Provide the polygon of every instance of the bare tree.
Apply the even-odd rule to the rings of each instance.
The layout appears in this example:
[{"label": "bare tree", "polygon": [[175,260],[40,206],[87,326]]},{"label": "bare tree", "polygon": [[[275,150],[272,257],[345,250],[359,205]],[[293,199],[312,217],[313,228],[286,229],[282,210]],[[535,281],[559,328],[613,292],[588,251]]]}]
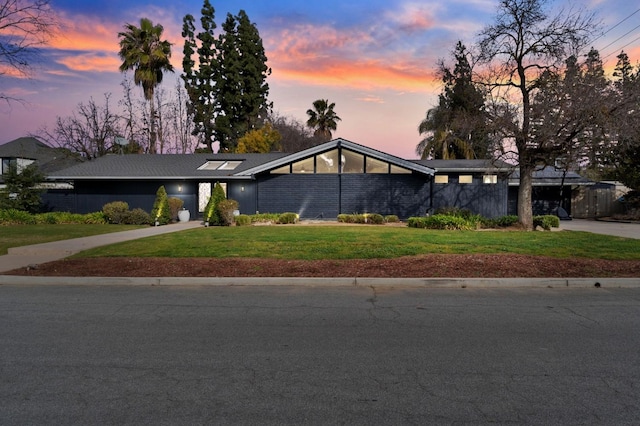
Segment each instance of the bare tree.
[{"label": "bare tree", "polygon": [[[532,175],[537,165],[546,163],[548,157],[544,151],[543,139],[533,132],[532,119],[532,100],[541,87],[545,75],[556,72],[568,57],[583,48],[597,27],[593,16],[578,10],[561,11],[550,17],[544,7],[547,0],[501,0],[494,23],[486,27],[480,34],[479,47],[482,62],[486,65],[485,71],[486,83],[494,97],[500,97],[499,102],[493,103],[500,108],[493,111],[503,113],[494,117],[494,122],[499,123],[506,137],[514,141],[520,172],[520,181],[518,197],[518,212],[519,220],[525,228],[531,229],[533,225],[532,204]],[[507,105],[518,107],[515,111]]]},{"label": "bare tree", "polygon": [[105,94],[105,103],[101,107],[91,98],[88,103],[79,103],[76,110],[70,117],[57,117],[55,126],[52,131],[45,129],[41,132],[41,137],[53,146],[63,147],[80,154],[90,160],[114,152],[114,146],[117,137],[121,134],[120,127],[121,118],[110,109],[110,94]]},{"label": "bare tree", "polygon": [[[37,57],[38,48],[46,44],[59,28],[59,23],[50,6],[50,0],[0,0],[0,77],[6,75],[29,76],[32,70],[32,66]],[[0,91],[0,99],[8,102],[21,100]]]}]

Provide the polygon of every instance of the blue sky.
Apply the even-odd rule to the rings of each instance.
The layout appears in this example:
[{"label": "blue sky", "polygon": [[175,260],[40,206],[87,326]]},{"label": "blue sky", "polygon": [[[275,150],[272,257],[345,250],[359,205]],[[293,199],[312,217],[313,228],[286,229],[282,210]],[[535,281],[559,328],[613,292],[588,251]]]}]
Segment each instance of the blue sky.
[{"label": "blue sky", "polygon": [[[305,121],[305,112],[314,100],[324,98],[336,103],[336,112],[342,119],[334,135],[406,158],[416,158],[415,147],[420,138],[416,128],[426,111],[434,105],[441,88],[434,72],[438,58],[447,58],[458,39],[471,46],[479,30],[492,21],[498,2],[494,0],[404,1],[399,0],[335,1],[311,2],[253,0],[213,1],[217,24],[223,22],[226,15],[244,9],[259,29],[273,73],[269,78],[270,98],[277,112]],[[40,63],[31,79],[0,77],[0,91],[25,99],[27,104],[0,105],[0,144],[37,131],[44,126],[52,127],[56,116],[70,116],[79,102],[86,102],[91,98],[101,102],[105,93],[111,93],[114,101],[121,97],[117,34],[125,23],[138,23],[141,17],[147,17],[165,27],[165,37],[174,43],[172,61],[176,69],[175,78],[180,75],[182,41],[180,35],[183,15],[190,13],[199,18],[202,1],[139,1],[84,2],[52,0],[53,8],[64,23],[63,31],[43,52]],[[605,32],[631,14],[627,20],[593,43],[612,67],[621,47],[631,42],[625,49],[635,64],[640,58],[640,29],[640,12],[632,15],[639,7],[627,0],[569,2],[556,0],[551,5],[585,7],[595,13]],[[174,77],[167,76],[164,84],[170,89]],[[620,37],[621,39],[605,49],[607,45]]]}]

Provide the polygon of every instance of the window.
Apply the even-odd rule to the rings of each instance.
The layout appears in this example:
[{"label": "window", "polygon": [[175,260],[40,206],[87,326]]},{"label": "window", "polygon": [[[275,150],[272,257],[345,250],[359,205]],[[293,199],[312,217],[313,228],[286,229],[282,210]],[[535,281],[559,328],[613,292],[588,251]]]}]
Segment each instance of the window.
[{"label": "window", "polygon": [[459,183],[462,184],[470,184],[473,182],[473,178],[472,175],[460,175],[459,178]]},{"label": "window", "polygon": [[208,160],[207,162],[198,168],[198,170],[234,170],[244,161],[240,160],[222,161],[223,160]]},{"label": "window", "polygon": [[243,162],[241,161],[227,161],[219,167],[218,170],[234,170]]},{"label": "window", "polygon": [[339,160],[338,149],[334,149],[334,150],[326,152],[322,154],[317,155],[316,160],[317,173],[339,173]]},{"label": "window", "polygon": [[364,173],[364,155],[360,154],[344,149],[342,152],[343,165],[342,168],[342,173]]},{"label": "window", "polygon": [[437,184],[447,184],[448,182],[448,175],[436,175],[434,178],[434,182]]},{"label": "window", "polygon": [[311,158],[305,159],[292,164],[292,173],[304,173],[313,174],[314,172],[314,159],[312,156]]},{"label": "window", "polygon": [[389,172],[389,164],[385,162],[369,157],[367,157],[366,162],[366,173],[372,173],[370,174],[379,173],[385,173],[385,174]]},{"label": "window", "polygon": [[390,173],[393,174],[410,174],[413,173],[409,170],[398,166],[392,165],[390,167]]},{"label": "window", "polygon": [[497,184],[497,175],[484,175],[483,178],[483,183],[486,184]]},{"label": "window", "polygon": [[275,169],[271,170],[270,174],[289,174],[290,172],[290,164],[286,164],[288,165]]}]

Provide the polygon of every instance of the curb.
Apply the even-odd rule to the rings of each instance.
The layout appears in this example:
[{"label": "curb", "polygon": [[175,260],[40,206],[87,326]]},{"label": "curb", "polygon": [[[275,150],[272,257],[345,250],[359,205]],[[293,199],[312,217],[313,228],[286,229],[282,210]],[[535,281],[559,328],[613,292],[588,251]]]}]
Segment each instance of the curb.
[{"label": "curb", "polygon": [[70,286],[196,286],[219,287],[258,286],[339,287],[402,287],[425,288],[640,288],[640,278],[472,278],[386,278],[338,277],[334,278],[264,277],[148,277],[141,278],[133,277],[41,277],[0,275],[0,285],[47,285]]}]

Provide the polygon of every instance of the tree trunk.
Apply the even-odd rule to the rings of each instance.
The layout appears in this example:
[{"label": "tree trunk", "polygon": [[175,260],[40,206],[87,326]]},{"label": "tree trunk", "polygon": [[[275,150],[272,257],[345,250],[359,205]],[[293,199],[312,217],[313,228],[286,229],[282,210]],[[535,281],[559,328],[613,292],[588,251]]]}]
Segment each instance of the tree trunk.
[{"label": "tree trunk", "polygon": [[153,94],[149,102],[150,104],[150,135],[149,154],[156,154],[156,137],[157,139],[156,130],[156,126],[155,107],[153,98]]},{"label": "tree trunk", "polygon": [[518,216],[520,224],[527,230],[533,230],[532,194],[532,182],[533,168],[529,166],[521,164],[520,167],[520,174],[518,196]]}]

